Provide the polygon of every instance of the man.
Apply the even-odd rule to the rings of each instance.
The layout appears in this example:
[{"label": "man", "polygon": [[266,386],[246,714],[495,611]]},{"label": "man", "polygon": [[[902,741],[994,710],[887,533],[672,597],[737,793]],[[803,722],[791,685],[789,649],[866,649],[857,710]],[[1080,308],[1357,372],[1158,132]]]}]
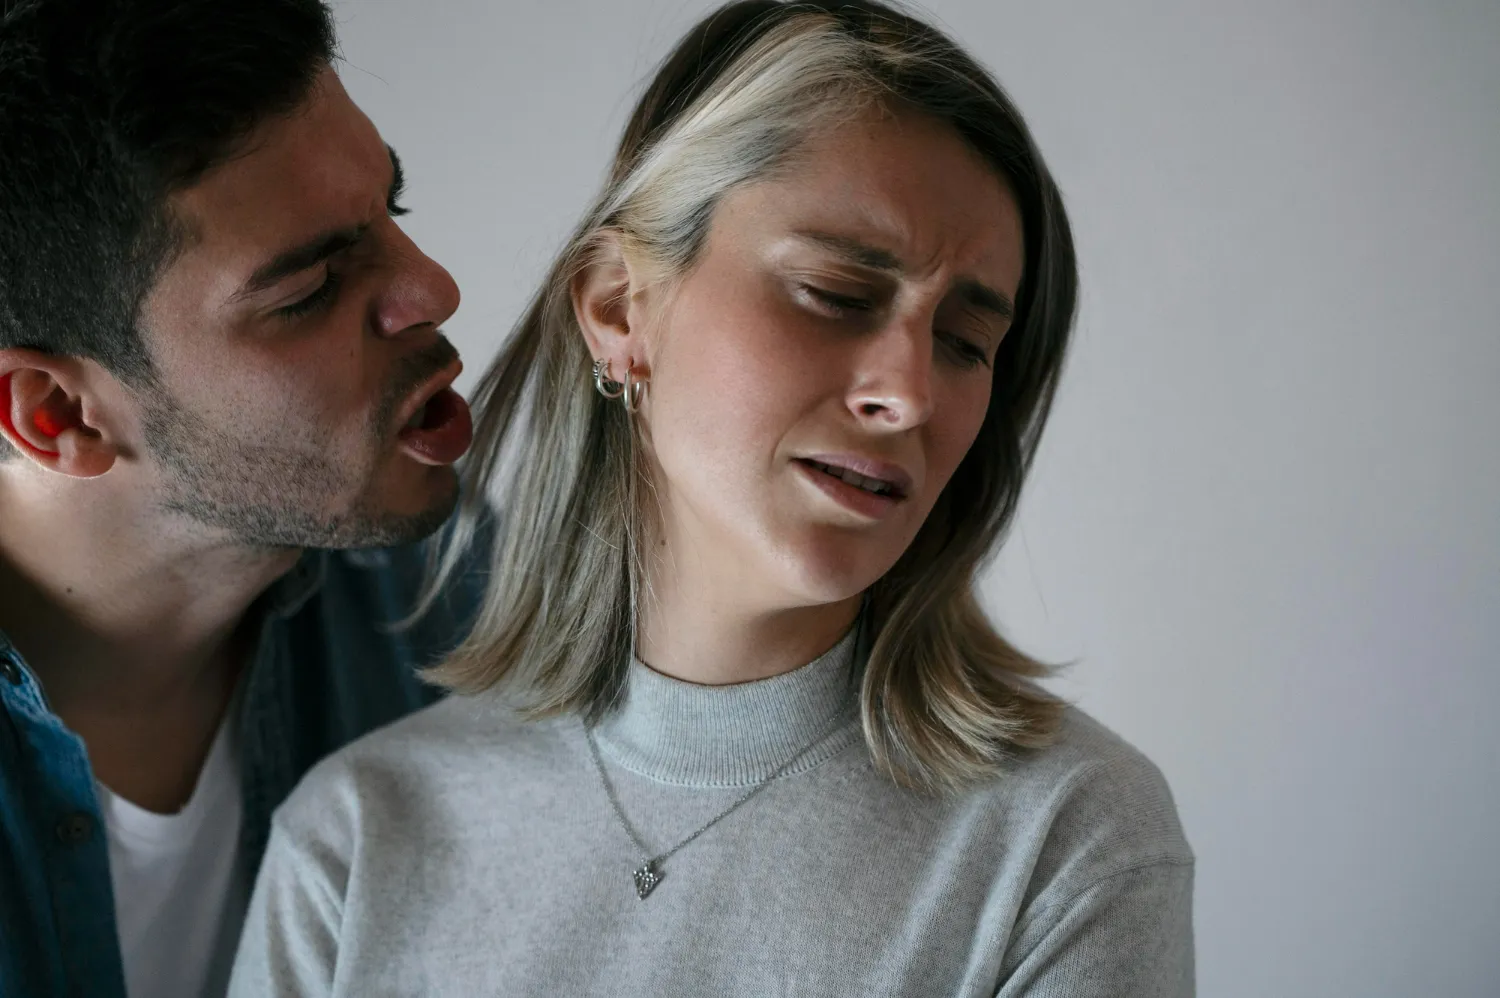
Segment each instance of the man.
[{"label": "man", "polygon": [[447,521],[459,491],[453,466],[472,436],[467,406],[450,388],[461,366],[439,327],[459,305],[455,283],[400,230],[400,162],[338,82],[329,10],[318,0],[0,0],[0,552],[0,995],[195,995],[222,992],[271,812],[315,760],[347,741],[434,699],[414,674],[459,641],[477,595],[474,574],[411,628],[390,626],[412,609],[424,557],[415,544]]}]

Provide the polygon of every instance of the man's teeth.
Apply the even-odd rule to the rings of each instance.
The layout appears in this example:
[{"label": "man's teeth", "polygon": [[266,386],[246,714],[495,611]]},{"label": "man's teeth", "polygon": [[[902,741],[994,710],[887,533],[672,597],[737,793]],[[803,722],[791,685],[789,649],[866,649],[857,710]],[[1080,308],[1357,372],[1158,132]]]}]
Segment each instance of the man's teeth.
[{"label": "man's teeth", "polygon": [[822,471],[835,477],[839,478],[847,484],[878,495],[894,493],[894,486],[890,483],[879,479],[862,476],[848,469],[844,469],[814,461],[810,463]]},{"label": "man's teeth", "polygon": [[405,424],[404,429],[420,429],[426,418],[428,405],[424,403],[413,415],[409,421]]}]

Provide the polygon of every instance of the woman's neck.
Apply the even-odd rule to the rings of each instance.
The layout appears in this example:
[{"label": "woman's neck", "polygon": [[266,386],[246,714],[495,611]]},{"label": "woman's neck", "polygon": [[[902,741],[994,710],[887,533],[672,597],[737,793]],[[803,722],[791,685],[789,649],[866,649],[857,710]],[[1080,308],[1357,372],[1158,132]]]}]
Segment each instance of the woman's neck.
[{"label": "woman's neck", "polygon": [[713,599],[679,586],[656,587],[656,599],[643,608],[635,654],[653,670],[676,679],[704,685],[728,685],[770,678],[798,669],[831,649],[851,628],[860,609],[860,595],[832,604],[765,611]]}]

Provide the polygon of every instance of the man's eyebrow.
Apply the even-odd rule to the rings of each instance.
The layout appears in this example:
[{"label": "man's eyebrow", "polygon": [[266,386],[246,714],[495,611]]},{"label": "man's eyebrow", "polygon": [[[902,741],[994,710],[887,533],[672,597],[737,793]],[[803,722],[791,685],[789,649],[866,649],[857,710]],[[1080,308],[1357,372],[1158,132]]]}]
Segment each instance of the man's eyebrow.
[{"label": "man's eyebrow", "polygon": [[[302,272],[358,244],[370,229],[368,223],[328,231],[317,236],[305,243],[281,253],[255,271],[243,287],[232,296],[231,302],[237,302],[269,289],[286,278]],[[392,214],[405,213],[398,204],[405,190],[405,176],[399,157],[394,148],[386,146],[392,170],[392,179],[387,196],[387,208]]]},{"label": "man's eyebrow", "polygon": [[[802,231],[795,234],[800,238],[824,247],[858,265],[874,270],[899,275],[904,271],[900,259],[890,252],[848,237],[816,231]],[[1014,305],[1008,296],[975,279],[968,278],[958,281],[956,288],[965,303],[971,307],[992,313],[1006,321],[1014,318]]]},{"label": "man's eyebrow", "polygon": [[236,302],[269,289],[286,278],[302,272],[356,245],[364,238],[369,226],[363,225],[342,228],[322,233],[305,243],[281,253],[255,271],[243,287],[231,297],[231,302]]}]

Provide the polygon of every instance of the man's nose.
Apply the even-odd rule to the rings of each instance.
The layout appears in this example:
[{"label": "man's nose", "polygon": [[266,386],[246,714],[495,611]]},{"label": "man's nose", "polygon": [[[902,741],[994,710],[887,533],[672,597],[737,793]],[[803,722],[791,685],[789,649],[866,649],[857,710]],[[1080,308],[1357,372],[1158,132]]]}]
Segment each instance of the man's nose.
[{"label": "man's nose", "polygon": [[395,336],[415,328],[440,326],[457,311],[461,297],[457,284],[447,270],[422,252],[393,222],[391,227],[395,235],[392,250],[394,262],[394,278],[377,299],[375,324],[384,335]]}]

